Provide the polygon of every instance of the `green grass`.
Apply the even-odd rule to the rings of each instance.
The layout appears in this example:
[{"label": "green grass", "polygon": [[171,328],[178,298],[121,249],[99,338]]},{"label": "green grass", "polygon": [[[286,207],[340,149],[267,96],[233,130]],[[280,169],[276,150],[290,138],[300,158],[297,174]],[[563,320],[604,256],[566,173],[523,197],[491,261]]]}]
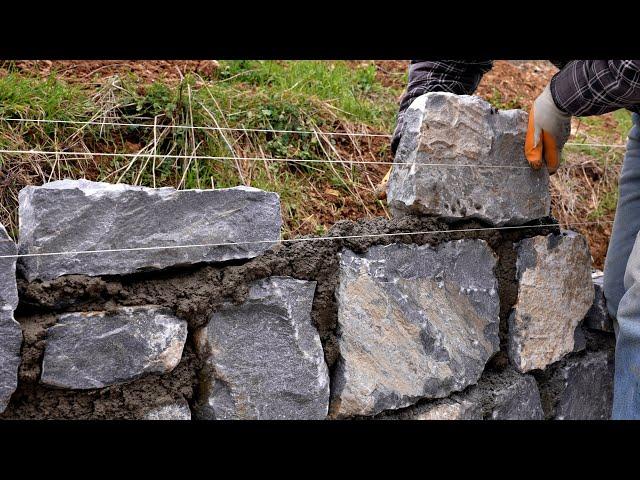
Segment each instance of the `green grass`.
[{"label": "green grass", "polygon": [[[0,78],[0,117],[13,117],[66,120],[97,120],[154,123],[144,117],[156,117],[158,138],[154,148],[154,129],[139,127],[103,127],[91,125],[45,124],[0,122],[0,148],[105,152],[142,151],[164,155],[318,159],[358,159],[370,150],[362,139],[328,137],[299,133],[226,132],[163,127],[180,125],[302,131],[366,131],[387,133],[393,129],[399,91],[382,85],[376,78],[376,70],[373,64],[356,65],[345,62],[301,61],[223,61],[219,70],[208,80],[189,74],[178,84],[162,81],[144,83],[131,74],[120,78],[116,89],[105,82],[102,88],[93,83],[73,84],[57,79],[54,73],[45,79],[14,72]],[[77,162],[56,162],[52,159],[0,154],[0,167],[21,173],[1,196],[0,201],[9,210],[15,207],[17,191],[26,184],[58,178],[85,178],[150,186],[172,186],[182,188],[230,187],[244,184],[280,193],[288,230],[295,231],[314,210],[309,202],[310,187],[325,184],[350,196],[359,189],[371,185],[364,181],[362,170],[347,166],[316,163],[248,162],[239,165],[232,160],[155,159],[142,155],[134,162],[125,157],[98,157]],[[15,227],[15,212],[0,211],[0,221]],[[386,143],[375,155],[388,154]],[[313,225],[311,230],[324,231],[324,225]]]}]

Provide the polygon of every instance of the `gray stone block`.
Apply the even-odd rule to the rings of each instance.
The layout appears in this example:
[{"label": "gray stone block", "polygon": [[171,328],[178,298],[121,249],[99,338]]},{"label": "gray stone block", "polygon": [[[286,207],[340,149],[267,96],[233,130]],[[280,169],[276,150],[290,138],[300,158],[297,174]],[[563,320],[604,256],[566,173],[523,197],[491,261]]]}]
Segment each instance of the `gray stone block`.
[{"label": "gray stone block", "polygon": [[[18,294],[16,280],[16,257],[12,258],[0,258],[0,414],[5,410],[13,393],[17,386],[18,369],[20,364],[20,352],[22,341],[22,333],[20,325],[14,320],[13,313],[18,304]],[[0,224],[0,256],[12,256],[17,254],[17,246],[8,235],[3,225]]]},{"label": "gray stone block", "polygon": [[610,333],[614,332],[613,320],[609,314],[607,307],[606,300],[604,296],[603,283],[604,278],[602,271],[597,271],[592,274],[592,277],[595,297],[592,305],[584,318],[584,326],[590,329],[602,331]]},{"label": "gray stone block", "polygon": [[329,377],[320,338],[310,316],[316,283],[285,277],[270,277],[251,284],[248,298],[240,305],[227,304],[212,314],[208,325],[195,334],[198,353],[207,361],[202,375],[201,396],[195,409],[195,418],[203,419],[324,419],[328,413],[329,395]]},{"label": "gray stone block", "polygon": [[41,383],[51,386],[72,389],[93,389],[129,382],[151,373],[167,373],[173,370],[180,361],[187,336],[187,322],[176,317],[166,308],[151,306],[139,307],[124,307],[115,312],[83,312],[63,314],[58,318],[58,322],[47,330],[45,351],[42,366]]},{"label": "gray stone block", "polygon": [[[454,219],[477,218],[495,225],[508,225],[521,224],[550,214],[549,178],[546,169],[535,171],[529,167],[524,154],[524,141],[527,123],[527,114],[520,110],[495,111],[489,103],[476,96],[458,95],[442,92],[432,92],[418,97],[406,111],[404,132],[395,157],[395,163],[408,163],[394,165],[388,184],[387,199],[393,215],[416,213]],[[419,164],[462,165],[455,167],[445,167]],[[505,168],[487,168],[482,165]]]},{"label": "gray stone block", "polygon": [[576,329],[593,303],[594,292],[591,277],[591,259],[586,239],[582,235],[569,231],[563,231],[560,235],[552,234],[523,239],[517,246],[517,256],[518,298],[509,319],[509,356],[515,367],[521,372],[544,368],[576,349],[575,339],[581,336],[576,334]]},{"label": "gray stone block", "polygon": [[[243,187],[215,190],[176,190],[172,188],[151,188],[77,180],[64,180],[46,184],[40,187],[26,187],[19,192],[20,231],[19,250],[25,254],[95,250],[143,248],[143,250],[59,255],[21,258],[17,266],[28,280],[40,279],[47,280],[66,274],[103,275],[125,274],[203,262],[218,262],[256,257],[279,240],[281,223],[279,195],[252,188]],[[241,242],[259,241],[264,243],[182,248],[169,248],[178,246]],[[144,250],[148,247],[168,247],[164,249]]]},{"label": "gray stone block", "polygon": [[340,354],[333,385],[334,394],[332,412],[338,417],[374,415],[384,410],[403,408],[423,398],[440,398],[471,385],[478,380],[488,359],[498,350],[499,299],[494,271],[496,256],[483,240],[460,240],[446,243],[437,247],[396,244],[372,247],[365,255],[358,255],[349,250],[342,251],[340,262],[340,275],[338,293],[338,341]]},{"label": "gray stone block", "polygon": [[555,388],[558,392],[554,418],[560,420],[607,420],[611,418],[613,394],[614,357],[613,352],[599,351],[601,352],[590,352],[581,357],[572,358],[558,367],[555,376],[556,384]]}]

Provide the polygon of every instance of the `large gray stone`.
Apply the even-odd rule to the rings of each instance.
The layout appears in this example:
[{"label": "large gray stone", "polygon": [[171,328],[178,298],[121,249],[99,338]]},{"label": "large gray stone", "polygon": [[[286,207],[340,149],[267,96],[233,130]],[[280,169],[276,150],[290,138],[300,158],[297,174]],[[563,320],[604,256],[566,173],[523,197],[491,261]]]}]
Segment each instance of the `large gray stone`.
[{"label": "large gray stone", "polygon": [[124,307],[116,312],[84,312],[63,314],[58,318],[58,322],[47,330],[41,380],[44,384],[62,388],[77,389],[94,389],[129,382],[151,373],[166,373],[172,371],[180,361],[187,335],[187,322],[173,315],[169,309],[152,306],[139,307]]},{"label": "large gray stone", "polygon": [[20,353],[22,341],[22,332],[19,324],[13,319],[12,309],[4,309],[0,308],[0,414],[5,410],[14,391],[16,390],[18,381],[18,370],[20,363]]},{"label": "large gray stone", "polygon": [[270,277],[251,284],[247,300],[239,305],[227,304],[212,314],[208,325],[196,333],[196,343],[199,354],[206,359],[200,398],[195,413],[198,419],[324,419],[328,413],[329,395],[329,377],[319,336],[310,317],[316,283],[285,277]]},{"label": "large gray stone", "polygon": [[586,315],[584,321],[584,326],[590,329],[612,333],[614,330],[613,321],[609,313],[604,295],[603,284],[604,277],[602,271],[595,271],[592,276],[595,297],[592,305]]},{"label": "large gray stone", "polygon": [[[520,110],[495,111],[487,102],[475,96],[458,95],[442,92],[432,92],[418,97],[404,114],[405,127],[395,158],[395,163],[407,163],[394,165],[388,184],[387,200],[393,214],[417,213],[449,218],[478,218],[496,225],[520,224],[548,215],[550,211],[549,179],[546,169],[535,171],[530,168],[524,154],[524,141],[527,123],[527,114]],[[472,165],[470,166],[446,167],[420,164]],[[501,168],[483,168],[482,165],[505,167]]]},{"label": "large gray stone", "polygon": [[17,386],[18,369],[20,364],[20,352],[22,341],[22,332],[19,324],[13,319],[13,313],[18,304],[18,294],[16,280],[16,258],[11,256],[17,255],[17,248],[14,242],[8,235],[3,225],[0,224],[0,257],[7,256],[9,258],[0,258],[0,414],[5,410],[11,397]]},{"label": "large gray stone", "polygon": [[13,310],[18,306],[18,294],[16,280],[16,262],[17,248],[15,242],[10,238],[2,224],[0,224],[0,257],[8,257],[6,258],[0,258],[0,309],[4,306]]},{"label": "large gray stone", "polygon": [[491,420],[541,420],[545,417],[542,407],[540,393],[535,379],[529,375],[510,375],[511,381],[494,392],[493,408],[491,415]]},{"label": "large gray stone", "polygon": [[460,240],[443,244],[437,247],[396,244],[372,247],[365,255],[358,255],[349,250],[343,251],[340,257],[340,275],[338,292],[338,337],[340,354],[333,385],[334,394],[332,412],[337,417],[374,415],[384,410],[402,408],[424,398],[439,398],[464,388],[478,380],[488,359],[498,350],[499,301],[495,273],[496,257],[483,240]]},{"label": "large gray stone", "polygon": [[19,192],[20,233],[19,240],[19,252],[32,254],[58,252],[156,247],[169,247],[237,242],[264,242],[256,244],[157,249],[32,257],[22,258],[19,262],[19,268],[28,280],[41,279],[45,280],[68,274],[102,275],[123,274],[202,262],[217,262],[255,257],[272,246],[279,239],[281,223],[279,195],[252,188],[243,187],[215,190],[176,190],[172,188],[149,188],[99,182],[63,180],[50,183],[40,187],[26,187]]},{"label": "large gray stone", "polygon": [[559,393],[557,399],[554,418],[560,420],[609,420],[612,412],[614,364],[614,352],[600,351],[598,352],[590,352],[582,357],[572,358],[558,368],[555,379],[557,383],[556,388]]},{"label": "large gray stone", "polygon": [[151,409],[145,413],[142,419],[145,420],[191,420],[191,412],[188,404],[185,399],[179,402],[166,404]]},{"label": "large gray stone", "polygon": [[552,234],[524,239],[517,245],[517,256],[518,298],[509,320],[509,356],[515,367],[521,372],[544,368],[548,365],[559,360],[575,348],[576,329],[593,303],[594,290],[591,278],[591,258],[585,237],[577,233],[563,230],[560,235]]}]

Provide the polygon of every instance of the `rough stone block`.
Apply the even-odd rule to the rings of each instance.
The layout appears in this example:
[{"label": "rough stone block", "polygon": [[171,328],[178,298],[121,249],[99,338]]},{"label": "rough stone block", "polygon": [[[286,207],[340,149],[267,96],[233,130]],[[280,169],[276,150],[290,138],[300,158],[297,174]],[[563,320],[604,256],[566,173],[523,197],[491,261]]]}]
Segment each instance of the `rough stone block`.
[{"label": "rough stone block", "polygon": [[590,352],[583,356],[569,359],[557,368],[552,380],[552,387],[556,393],[556,399],[554,413],[554,418],[560,420],[609,420],[612,412],[613,392],[614,358],[613,352],[600,351],[598,352]]},{"label": "rough stone block", "polygon": [[584,236],[570,231],[562,231],[560,235],[552,234],[524,239],[517,246],[517,257],[518,299],[509,319],[509,356],[515,367],[521,372],[544,368],[548,365],[559,360],[575,348],[576,329],[593,303],[594,292],[591,277],[591,260],[587,242]]},{"label": "rough stone block", "polygon": [[[18,369],[20,364],[20,352],[22,341],[22,333],[20,325],[13,319],[13,313],[18,304],[18,294],[16,282],[16,257],[12,258],[0,258],[0,414],[5,410],[13,393],[17,386]],[[8,235],[3,225],[0,224],[0,257],[16,255],[17,251],[16,245]]]},{"label": "rough stone block", "polygon": [[32,257],[21,258],[18,264],[20,270],[28,280],[40,279],[46,280],[67,274],[103,275],[124,274],[173,266],[251,258],[270,248],[279,239],[281,222],[279,195],[252,188],[243,187],[215,190],[176,190],[172,188],[151,188],[86,181],[63,180],[50,183],[40,187],[25,187],[19,194],[20,235],[19,240],[19,252],[32,254],[58,252],[176,246],[258,241],[265,243],[183,248],[173,248]]},{"label": "rough stone block", "polygon": [[94,389],[129,382],[151,373],[166,373],[172,371],[180,361],[187,335],[187,322],[176,317],[166,308],[151,306],[139,307],[124,307],[116,312],[84,312],[63,314],[58,318],[58,322],[47,330],[46,343],[42,368],[41,382],[50,386],[73,389]]},{"label": "rough stone block", "polygon": [[12,395],[17,388],[18,378],[18,370],[20,363],[20,353],[22,341],[22,332],[19,324],[13,318],[12,310],[0,308],[0,413],[2,413],[6,408]]},{"label": "rough stone block", "polygon": [[587,313],[584,320],[584,326],[593,330],[598,330],[611,333],[614,332],[613,321],[608,311],[603,288],[603,272],[599,271],[595,271],[592,275],[595,296],[593,304]]},{"label": "rough stone block", "polygon": [[[535,171],[530,168],[524,154],[524,141],[527,123],[527,114],[520,110],[495,111],[489,103],[475,96],[458,95],[442,92],[432,92],[418,97],[406,111],[404,132],[396,154],[394,166],[388,183],[387,200],[393,214],[417,213],[455,219],[464,218],[476,218],[498,225],[521,224],[550,214],[549,178],[546,169]],[[462,165],[455,168],[420,164]]]},{"label": "rough stone block", "polygon": [[196,344],[200,355],[206,358],[200,397],[195,414],[200,419],[321,419],[327,417],[329,401],[329,377],[320,338],[310,316],[316,283],[285,277],[270,277],[251,284],[248,298],[240,305],[227,304],[212,314],[208,325],[196,332]]},{"label": "rough stone block", "polygon": [[491,415],[491,419],[496,420],[540,420],[544,418],[544,414],[541,403],[540,393],[535,379],[529,375],[514,375],[510,376],[513,380],[509,383],[498,389],[494,392],[493,409]]},{"label": "rough stone block", "polygon": [[338,296],[338,340],[340,355],[335,375],[332,414],[338,417],[374,415],[384,410],[402,408],[424,398],[439,398],[464,388],[478,380],[488,359],[498,350],[499,299],[494,271],[496,257],[483,240],[461,240],[446,243],[437,247],[396,244],[372,247],[365,255],[358,255],[349,250],[341,252]]},{"label": "rough stone block", "polygon": [[162,405],[146,412],[143,418],[145,420],[191,420],[191,412],[188,403],[184,400],[174,403]]}]

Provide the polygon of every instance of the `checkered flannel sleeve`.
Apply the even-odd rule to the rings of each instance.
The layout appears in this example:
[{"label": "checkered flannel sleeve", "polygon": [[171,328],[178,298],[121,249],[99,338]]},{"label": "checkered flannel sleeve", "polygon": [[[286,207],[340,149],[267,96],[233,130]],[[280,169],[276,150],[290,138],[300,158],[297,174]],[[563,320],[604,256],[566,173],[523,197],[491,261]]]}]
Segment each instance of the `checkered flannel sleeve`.
[{"label": "checkered flannel sleeve", "polygon": [[558,108],[574,116],[581,116],[598,115],[624,108],[640,113],[640,60],[574,60],[567,63],[552,79],[550,87],[553,98]]}]

